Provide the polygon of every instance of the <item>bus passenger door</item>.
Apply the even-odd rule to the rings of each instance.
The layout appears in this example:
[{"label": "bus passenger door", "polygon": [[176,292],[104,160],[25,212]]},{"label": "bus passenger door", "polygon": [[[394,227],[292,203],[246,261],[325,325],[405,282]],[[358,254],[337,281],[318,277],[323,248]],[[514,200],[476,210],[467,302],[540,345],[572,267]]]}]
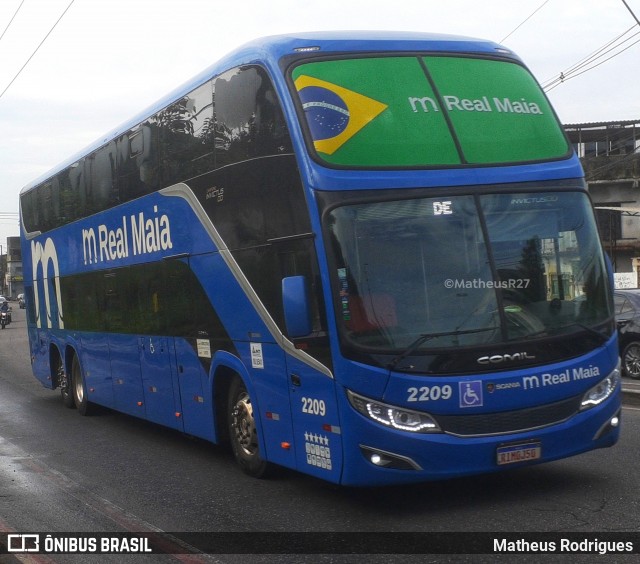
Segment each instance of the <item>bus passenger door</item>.
[{"label": "bus passenger door", "polygon": [[282,247],[280,257],[283,276],[281,284],[284,324],[288,338],[298,352],[290,349],[287,354],[287,376],[294,435],[296,465],[299,470],[335,483],[340,481],[342,469],[342,441],[336,396],[335,383],[330,369],[331,363],[328,334],[324,318],[319,270],[311,237],[295,242],[287,249]]},{"label": "bus passenger door", "polygon": [[181,409],[178,401],[179,395],[174,388],[174,367],[175,352],[172,345],[173,340],[166,337],[145,336],[138,339],[142,377],[142,383],[146,416],[148,420],[177,429],[182,430],[183,426],[180,414]]},{"label": "bus passenger door", "polygon": [[184,432],[210,441],[214,441],[213,415],[211,402],[204,393],[203,383],[208,381],[208,375],[203,369],[202,359],[198,356],[197,352],[188,340],[176,337],[172,339],[175,357],[175,368],[177,376],[177,388],[175,392],[176,404],[180,406],[180,423]]},{"label": "bus passenger door", "polygon": [[285,356],[281,347],[274,343],[266,341],[260,342],[254,342],[238,344],[238,348],[245,351],[249,355],[244,358],[245,365],[250,370],[252,383],[256,396],[252,401],[253,415],[254,419],[260,419],[262,436],[266,452],[265,457],[270,461],[289,468],[296,468],[295,448],[290,410]]}]

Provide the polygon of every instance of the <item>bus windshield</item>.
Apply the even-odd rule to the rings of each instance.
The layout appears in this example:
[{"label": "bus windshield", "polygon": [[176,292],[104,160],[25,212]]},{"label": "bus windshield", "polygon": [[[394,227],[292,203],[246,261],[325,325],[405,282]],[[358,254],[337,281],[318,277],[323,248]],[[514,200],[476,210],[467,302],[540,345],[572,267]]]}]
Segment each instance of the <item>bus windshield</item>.
[{"label": "bus windshield", "polygon": [[312,154],[325,164],[343,167],[391,168],[398,167],[424,168],[528,162],[564,158],[568,154],[569,146],[561,127],[543,92],[527,69],[512,60],[454,56],[399,56],[395,55],[305,62],[293,68],[291,78],[307,132],[307,143]]},{"label": "bus windshield", "polygon": [[545,192],[449,196],[366,203],[338,207],[329,212],[327,228],[335,266],[334,283],[339,325],[350,346],[380,353],[403,352],[408,346],[417,350],[452,348],[522,340],[535,337],[565,335],[594,328],[610,319],[605,266],[587,195],[576,192]]}]

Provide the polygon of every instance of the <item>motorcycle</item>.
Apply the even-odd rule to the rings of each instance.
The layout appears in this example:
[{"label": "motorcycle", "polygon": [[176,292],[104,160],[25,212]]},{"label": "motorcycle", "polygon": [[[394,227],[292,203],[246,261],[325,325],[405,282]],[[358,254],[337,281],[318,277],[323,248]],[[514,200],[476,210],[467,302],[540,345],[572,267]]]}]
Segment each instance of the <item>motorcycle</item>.
[{"label": "motorcycle", "polygon": [[7,325],[11,322],[11,318],[9,312],[7,311],[1,311],[0,314],[0,325],[1,329],[5,329],[6,325]]}]

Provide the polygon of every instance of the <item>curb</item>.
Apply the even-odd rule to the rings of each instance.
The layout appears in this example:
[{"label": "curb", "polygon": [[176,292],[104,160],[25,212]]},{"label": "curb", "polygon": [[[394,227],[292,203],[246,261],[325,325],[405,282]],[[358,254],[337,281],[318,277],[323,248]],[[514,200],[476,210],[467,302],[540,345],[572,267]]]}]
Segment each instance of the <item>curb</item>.
[{"label": "curb", "polygon": [[623,381],[622,386],[622,398],[623,406],[636,406],[640,407],[640,383],[628,383]]}]

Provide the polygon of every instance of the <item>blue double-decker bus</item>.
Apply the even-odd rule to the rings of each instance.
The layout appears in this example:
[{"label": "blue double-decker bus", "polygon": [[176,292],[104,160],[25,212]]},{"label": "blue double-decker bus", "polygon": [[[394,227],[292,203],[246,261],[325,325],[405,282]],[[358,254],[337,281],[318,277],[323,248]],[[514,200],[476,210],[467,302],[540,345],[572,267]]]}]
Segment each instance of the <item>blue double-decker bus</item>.
[{"label": "blue double-decker bus", "polygon": [[60,390],[63,403],[85,415],[101,405],[217,443],[228,442],[242,470],[255,477],[282,466],[348,486],[418,482],[493,471],[554,460],[614,444],[620,435],[620,382],[610,268],[601,248],[581,166],[540,86],[515,54],[490,41],[436,35],[393,33],[329,33],[271,37],[243,46],[156,104],[21,191],[22,244],[30,351],[34,375],[48,388]]}]

